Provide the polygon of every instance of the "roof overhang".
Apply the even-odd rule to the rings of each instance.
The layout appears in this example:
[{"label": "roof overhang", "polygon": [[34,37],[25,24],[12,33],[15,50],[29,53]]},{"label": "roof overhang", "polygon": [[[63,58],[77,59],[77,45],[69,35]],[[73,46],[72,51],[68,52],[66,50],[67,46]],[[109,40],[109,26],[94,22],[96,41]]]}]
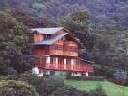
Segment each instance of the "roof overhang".
[{"label": "roof overhang", "polygon": [[60,34],[54,38],[52,39],[41,41],[43,42],[34,43],[34,45],[51,45],[55,43],[57,42],[55,41],[57,41],[64,37],[65,36],[69,36],[71,38],[81,47],[81,45],[80,40],[73,36],[73,34],[67,29],[63,27],[55,27],[51,28],[35,28],[31,29],[33,34],[34,33],[36,32],[38,35],[38,33],[41,34],[52,34],[50,35],[55,34],[58,32],[62,30],[63,30],[67,33]]},{"label": "roof overhang", "polygon": [[47,34],[55,34],[60,31],[64,29],[64,27],[56,27],[54,28],[35,28],[31,29],[32,33]]}]

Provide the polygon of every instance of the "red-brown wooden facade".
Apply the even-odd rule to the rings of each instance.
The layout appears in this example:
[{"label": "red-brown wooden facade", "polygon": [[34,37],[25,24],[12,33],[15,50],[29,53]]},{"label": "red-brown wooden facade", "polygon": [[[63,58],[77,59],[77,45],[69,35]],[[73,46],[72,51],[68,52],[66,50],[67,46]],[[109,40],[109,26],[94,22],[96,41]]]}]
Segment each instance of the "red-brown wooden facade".
[{"label": "red-brown wooden facade", "polygon": [[[43,70],[66,71],[84,73],[89,72],[93,72],[93,67],[89,64],[88,64],[79,58],[79,52],[80,44],[77,39],[76,39],[66,31],[65,30],[64,28],[39,28],[41,29],[35,28],[37,29],[33,29],[34,37],[34,54],[37,58],[36,62],[36,66]],[[52,31],[53,29],[53,33]]]}]

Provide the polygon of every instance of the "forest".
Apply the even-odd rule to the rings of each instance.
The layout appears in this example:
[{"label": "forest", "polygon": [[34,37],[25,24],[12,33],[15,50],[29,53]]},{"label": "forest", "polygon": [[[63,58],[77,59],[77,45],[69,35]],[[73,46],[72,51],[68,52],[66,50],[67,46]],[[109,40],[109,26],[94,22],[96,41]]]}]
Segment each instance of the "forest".
[{"label": "forest", "polygon": [[40,78],[32,75],[31,72],[32,66],[33,68],[35,58],[32,54],[32,45],[33,39],[31,35],[30,28],[47,27],[53,27],[62,26],[66,28],[72,32],[73,36],[78,38],[82,44],[82,48],[79,50],[81,58],[86,59],[92,62],[92,66],[96,69],[95,70],[94,76],[103,76],[107,80],[122,85],[127,86],[128,82],[127,71],[128,73],[128,21],[128,12],[127,14],[128,6],[128,0],[93,0],[93,2],[89,0],[0,0],[0,96],[79,96],[96,96],[106,96],[104,91],[102,89],[99,85],[96,90],[92,90],[89,92],[79,90],[65,85],[63,80],[54,78]]}]

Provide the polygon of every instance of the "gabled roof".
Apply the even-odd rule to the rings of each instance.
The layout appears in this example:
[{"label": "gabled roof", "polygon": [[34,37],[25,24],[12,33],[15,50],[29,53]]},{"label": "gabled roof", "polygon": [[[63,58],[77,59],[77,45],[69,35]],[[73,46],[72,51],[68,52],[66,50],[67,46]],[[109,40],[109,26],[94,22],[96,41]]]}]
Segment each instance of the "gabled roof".
[{"label": "gabled roof", "polygon": [[50,35],[55,34],[60,31],[63,30],[65,31],[66,30],[66,33],[58,34],[53,38],[46,40],[42,40],[44,41],[34,43],[34,45],[51,45],[55,43],[59,40],[63,38],[65,36],[69,36],[76,42],[80,45],[80,41],[76,38],[71,35],[68,31],[68,29],[67,31],[64,27],[56,27],[52,28],[35,28],[31,29],[33,34],[35,31],[36,33],[43,34],[52,34]]},{"label": "gabled roof", "polygon": [[30,29],[34,32],[36,32],[42,34],[55,34],[60,31],[64,29],[64,27],[56,27],[52,28],[36,28]]},{"label": "gabled roof", "polygon": [[66,34],[61,34],[51,39],[45,40],[44,40],[41,42],[34,43],[34,45],[51,45],[55,43],[59,40],[63,38],[64,36],[68,34],[69,33],[64,33]]}]

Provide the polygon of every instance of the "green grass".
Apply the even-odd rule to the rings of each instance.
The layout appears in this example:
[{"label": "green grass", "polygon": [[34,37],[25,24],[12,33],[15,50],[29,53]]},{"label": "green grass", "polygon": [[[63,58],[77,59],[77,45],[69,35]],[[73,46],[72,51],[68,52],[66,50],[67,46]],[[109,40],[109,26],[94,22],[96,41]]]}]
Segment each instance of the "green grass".
[{"label": "green grass", "polygon": [[65,80],[65,84],[68,85],[72,86],[78,89],[83,90],[89,91],[90,90],[96,89],[97,85],[100,84],[101,84],[103,88],[107,94],[109,96],[128,96],[128,87],[126,87],[118,85],[115,84],[107,81],[84,81],[70,80]]}]

